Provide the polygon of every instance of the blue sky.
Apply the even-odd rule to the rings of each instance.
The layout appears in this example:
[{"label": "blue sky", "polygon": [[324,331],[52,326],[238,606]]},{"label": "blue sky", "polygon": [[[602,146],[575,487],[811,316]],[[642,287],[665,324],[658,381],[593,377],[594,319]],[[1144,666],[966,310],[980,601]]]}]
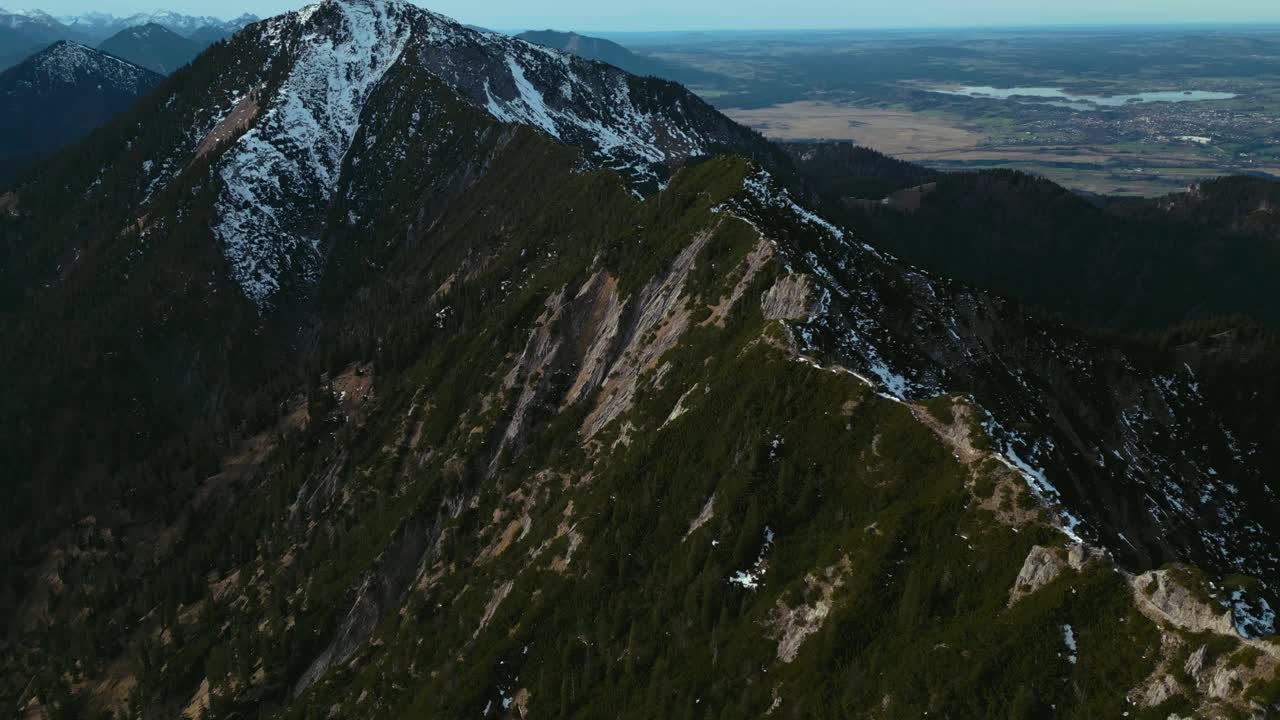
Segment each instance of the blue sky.
[{"label": "blue sky", "polygon": [[[927,27],[1009,25],[1145,23],[1280,23],[1280,0],[953,0],[741,0],[493,0],[416,0],[422,5],[462,21],[505,30],[549,27],[585,31],[624,31],[663,30]],[[33,6],[57,14],[97,11],[121,15],[164,8],[186,13],[230,17],[247,11],[264,17],[305,4],[308,0],[24,0],[0,0],[5,7]]]}]

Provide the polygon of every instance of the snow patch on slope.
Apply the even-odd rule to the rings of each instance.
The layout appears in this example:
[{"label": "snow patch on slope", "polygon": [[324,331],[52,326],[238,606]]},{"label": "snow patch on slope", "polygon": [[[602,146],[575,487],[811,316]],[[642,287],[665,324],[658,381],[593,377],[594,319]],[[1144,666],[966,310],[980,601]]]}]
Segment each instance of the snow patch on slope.
[{"label": "snow patch on slope", "polygon": [[[704,140],[661,114],[641,109],[633,97],[627,74],[614,70],[575,73],[585,62],[566,53],[493,34],[480,34],[487,44],[496,45],[504,54],[505,66],[515,90],[514,97],[503,98],[488,78],[484,84],[484,109],[499,121],[524,124],[537,128],[562,141],[586,146],[594,152],[603,165],[640,179],[657,180],[655,165],[707,154]],[[593,85],[591,80],[604,83],[603,87]]]},{"label": "snow patch on slope", "polygon": [[343,160],[358,129],[361,112],[372,90],[402,54],[409,34],[407,25],[393,16],[402,9],[395,3],[351,1],[331,3],[339,10],[340,28],[315,28],[315,9],[311,7],[294,17],[307,23],[308,32],[291,71],[263,119],[228,151],[218,173],[225,185],[217,203],[218,217],[213,233],[221,242],[233,276],[248,297],[262,308],[279,289],[283,274],[293,267],[306,279],[315,276],[319,238],[313,229],[336,187]]},{"label": "snow patch on slope", "polygon": [[512,123],[523,123],[539,128],[559,140],[560,134],[542,95],[528,80],[520,63],[513,56],[507,56],[507,67],[515,84],[518,94],[517,99],[504,103],[499,102],[493,97],[486,80],[487,111],[500,121]]},{"label": "snow patch on slope", "polygon": [[[838,251],[833,258],[824,259],[812,250],[795,253],[794,261],[819,280],[825,289],[846,302],[836,323],[831,317],[815,316],[810,322],[794,327],[806,351],[822,346],[818,332],[835,333],[827,336],[855,369],[832,368],[858,378],[883,397],[898,402],[943,394],[943,387],[909,378],[910,369],[886,359],[895,355],[893,333],[885,328],[881,317],[884,301],[870,283],[856,285],[844,279],[891,261],[886,255],[864,244],[852,242],[849,233],[797,203],[765,170],[758,170],[744,180],[743,194],[714,209],[718,212],[728,212],[759,229],[762,217],[784,218],[793,227],[827,236],[832,242],[825,245]],[[1033,440],[1009,430],[989,414],[983,428],[1000,448],[993,456],[1024,479],[1034,498],[1057,515],[1059,528],[1075,543],[1082,543],[1083,520],[1066,508],[1063,496],[1040,467],[1043,458],[1055,448],[1051,439]],[[931,301],[938,296],[929,277],[919,271],[909,270],[907,275]],[[953,309],[939,304],[937,308],[956,343],[963,343],[954,329],[957,325]],[[821,370],[819,363],[802,355],[800,359]]]},{"label": "snow patch on slope", "polygon": [[1231,602],[1233,623],[1237,633],[1244,638],[1258,638],[1274,635],[1276,631],[1276,614],[1264,597],[1252,596],[1244,591],[1237,589],[1232,592]]},{"label": "snow patch on slope", "polygon": [[774,543],[775,535],[771,528],[766,526],[764,532],[764,540],[759,555],[750,569],[737,571],[729,578],[729,583],[748,590],[757,590],[766,573],[768,565],[768,553]]}]

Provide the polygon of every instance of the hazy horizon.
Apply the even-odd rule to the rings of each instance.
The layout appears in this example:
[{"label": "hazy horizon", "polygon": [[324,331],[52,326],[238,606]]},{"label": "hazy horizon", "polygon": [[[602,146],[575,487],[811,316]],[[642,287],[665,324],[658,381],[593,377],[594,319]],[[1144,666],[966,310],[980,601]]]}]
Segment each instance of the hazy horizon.
[{"label": "hazy horizon", "polygon": [[[1206,3],[1189,0],[1086,0],[1049,7],[1031,7],[1023,0],[978,0],[963,4],[948,0],[919,0],[910,6],[858,0],[796,0],[785,7],[763,0],[706,0],[695,5],[681,0],[653,0],[640,6],[605,5],[585,0],[554,0],[533,5],[524,0],[437,0],[414,3],[464,22],[504,30],[544,28],[603,33],[705,31],[920,29],[1019,27],[1078,27],[1118,25],[1219,25],[1280,23],[1280,3],[1251,0],[1221,0],[1206,10]],[[309,4],[305,1],[199,0],[94,2],[90,0],[52,0],[42,3],[12,2],[2,5],[10,10],[39,9],[54,15],[72,15],[96,12],[124,15],[161,10],[229,18],[246,13],[266,17]]]}]

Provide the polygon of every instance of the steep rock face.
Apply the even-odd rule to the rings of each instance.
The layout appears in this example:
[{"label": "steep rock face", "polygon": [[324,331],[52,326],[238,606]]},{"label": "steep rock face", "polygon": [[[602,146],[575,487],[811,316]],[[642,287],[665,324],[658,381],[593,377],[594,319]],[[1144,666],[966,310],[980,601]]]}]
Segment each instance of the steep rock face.
[{"label": "steep rock face", "polygon": [[1234,635],[1235,629],[1232,614],[1229,610],[1197,596],[1195,592],[1183,582],[1175,581],[1168,570],[1157,570],[1138,576],[1135,580],[1135,589],[1140,607],[1175,626],[1194,633],[1210,632],[1222,635]]},{"label": "steep rock face", "polygon": [[1036,546],[1028,554],[1010,592],[1009,604],[1013,605],[1023,598],[1032,594],[1055,580],[1067,569],[1081,571],[1096,553],[1083,544],[1073,544],[1067,552],[1059,548]]},{"label": "steep rock face", "polygon": [[810,279],[805,275],[789,275],[770,288],[763,300],[763,310],[767,318],[781,320],[805,320],[820,309],[815,306]]}]

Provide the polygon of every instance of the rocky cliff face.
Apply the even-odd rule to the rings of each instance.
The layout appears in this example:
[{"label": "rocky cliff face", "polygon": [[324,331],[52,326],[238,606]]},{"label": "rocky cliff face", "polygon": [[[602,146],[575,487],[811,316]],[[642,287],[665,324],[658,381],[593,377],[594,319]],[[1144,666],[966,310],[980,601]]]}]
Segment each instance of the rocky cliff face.
[{"label": "rocky cliff face", "polygon": [[[8,249],[16,347],[0,355],[0,371],[25,381],[0,400],[0,459],[21,472],[14,497],[50,511],[37,520],[10,517],[4,695],[30,716],[86,708],[133,716],[434,717],[618,716],[1121,716],[1127,712],[1263,715],[1274,702],[1274,492],[1192,372],[1161,358],[1138,357],[966,287],[921,273],[826,220],[780,158],[679,88],[480,31],[399,2],[331,0],[251,26],[208,52],[81,152],[101,166],[61,161],[16,190],[0,223]],[[60,454],[32,441],[32,428],[85,440]]]}]

